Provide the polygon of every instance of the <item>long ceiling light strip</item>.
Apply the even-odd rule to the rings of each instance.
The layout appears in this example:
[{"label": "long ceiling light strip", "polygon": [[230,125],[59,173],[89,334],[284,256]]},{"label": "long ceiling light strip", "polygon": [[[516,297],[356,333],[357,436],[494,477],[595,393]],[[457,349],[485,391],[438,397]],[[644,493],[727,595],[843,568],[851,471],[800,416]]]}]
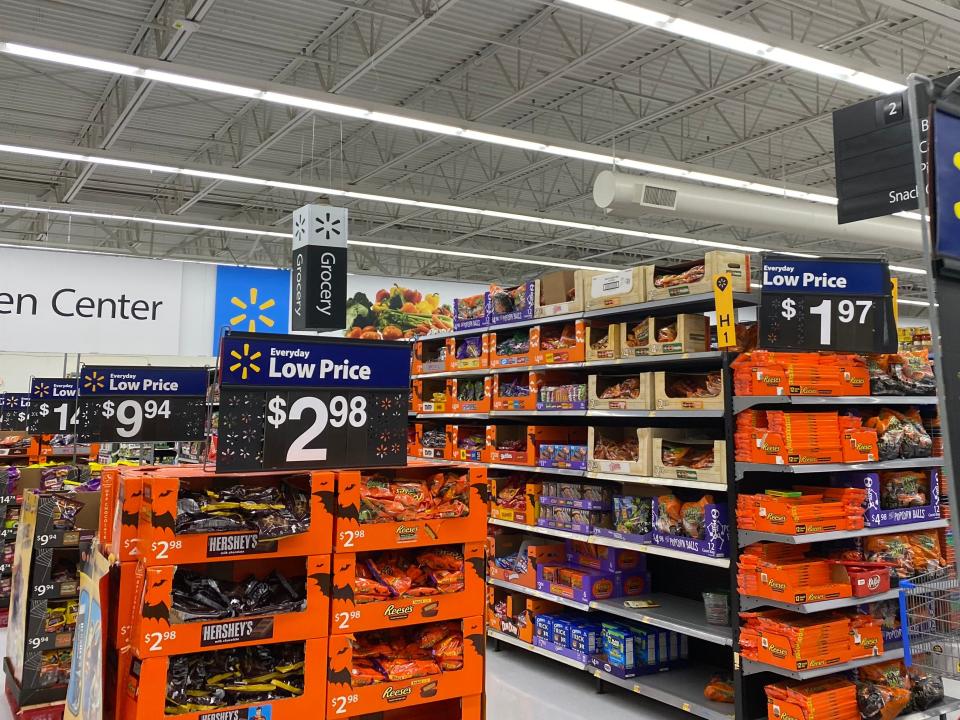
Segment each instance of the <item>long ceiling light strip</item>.
[{"label": "long ceiling light strip", "polygon": [[[147,80],[311,110],[318,112],[396,126],[478,142],[493,144],[631,170],[764,194],[836,206],[837,198],[827,195],[650,162],[615,156],[598,146],[596,151],[541,142],[532,135],[526,138],[494,132],[477,130],[446,123],[364,108],[332,95],[326,100],[260,89],[235,83],[217,81],[190,74],[168,72],[133,64],[138,58],[130,57],[131,62],[113,62],[85,55],[61,52],[19,43],[0,41],[0,51],[9,54],[86,69],[141,78]],[[584,0],[580,5],[594,5],[594,0]],[[197,175],[218,180],[217,175]]]},{"label": "long ceiling light strip", "polygon": [[[101,155],[84,155],[76,153],[4,144],[0,144],[0,153],[4,152],[89,163],[198,177],[213,178],[220,180],[322,195],[344,197],[349,199],[407,206],[515,221],[630,237],[665,241],[683,244],[756,253],[767,252],[765,248],[657,233],[652,233],[624,228],[484,209],[359,192],[237,175],[112,158]],[[785,253],[800,257],[817,257],[806,253]],[[585,269],[605,269],[598,266],[577,265]]]},{"label": "long ceiling light strip", "polygon": [[[621,0],[561,0],[569,4],[698,41],[730,51],[751,56],[772,63],[784,65],[883,94],[891,94],[905,91],[907,86],[887,79],[806,54],[752,39],[743,35],[635,5]],[[718,21],[725,25],[730,26],[730,22]]]},{"label": "long ceiling light strip", "polygon": [[[208,178],[213,177],[220,180],[295,191],[318,195],[335,196],[357,200],[416,207],[428,210],[434,210],[573,229],[577,230],[705,247],[755,253],[776,252],[785,255],[804,258],[820,257],[814,254],[795,252],[636,230],[625,228],[477,208],[366,193],[224,173],[177,167],[96,155],[89,155],[16,145],[0,144],[0,152],[36,156],[158,172]],[[554,262],[552,266],[599,270],[608,267]],[[234,227],[210,226],[202,229],[240,232]],[[905,273],[926,274],[924,270],[895,266]],[[119,219],[143,221],[135,216],[123,217],[115,216]],[[176,221],[163,220],[162,224],[177,225]],[[74,211],[57,209],[59,213],[70,214]],[[283,233],[271,233],[277,237],[289,237]],[[490,259],[489,256],[473,254],[480,259]],[[537,261],[542,265],[548,265],[548,261]],[[253,234],[267,234],[256,230]]]}]

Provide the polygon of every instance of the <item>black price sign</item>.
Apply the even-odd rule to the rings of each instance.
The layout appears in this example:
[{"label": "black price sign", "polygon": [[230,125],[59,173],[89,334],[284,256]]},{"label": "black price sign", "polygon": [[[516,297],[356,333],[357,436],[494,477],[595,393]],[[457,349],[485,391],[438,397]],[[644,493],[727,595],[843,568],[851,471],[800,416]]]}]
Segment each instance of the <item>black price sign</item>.
[{"label": "black price sign", "polygon": [[9,431],[26,431],[28,425],[30,408],[30,393],[7,393],[0,396],[0,430]]},{"label": "black price sign", "polygon": [[31,385],[31,399],[28,426],[28,432],[32,435],[74,433],[77,419],[77,384],[75,380],[56,378],[33,378]]},{"label": "black price sign", "polygon": [[410,347],[404,343],[372,342],[262,334],[229,334],[224,338],[221,353],[221,396],[217,451],[217,471],[234,472],[280,469],[312,469],[401,465],[405,463]]},{"label": "black price sign", "polygon": [[893,308],[892,289],[888,266],[880,260],[842,259],[797,259],[780,256],[763,256],[763,279],[759,317],[759,346],[765,349],[873,353],[894,352],[898,346]]},{"label": "black price sign", "polygon": [[182,368],[86,367],[80,373],[77,415],[77,435],[81,442],[146,442],[203,440],[205,433],[207,372],[205,368]]}]

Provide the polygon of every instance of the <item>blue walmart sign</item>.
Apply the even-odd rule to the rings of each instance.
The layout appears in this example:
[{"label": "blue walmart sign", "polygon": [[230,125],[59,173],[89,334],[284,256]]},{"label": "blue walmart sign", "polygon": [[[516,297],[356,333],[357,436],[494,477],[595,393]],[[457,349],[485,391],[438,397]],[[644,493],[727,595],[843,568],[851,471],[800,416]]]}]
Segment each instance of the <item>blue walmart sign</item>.
[{"label": "blue walmart sign", "polygon": [[289,332],[290,305],[290,271],[227,266],[218,266],[214,323],[213,355],[219,355],[220,341],[224,328],[239,332],[276,333],[285,334]]},{"label": "blue walmart sign", "polygon": [[937,235],[936,243],[937,251],[940,256],[956,260],[960,259],[960,118],[939,110],[935,114],[934,126],[935,180],[937,221],[936,225]]}]

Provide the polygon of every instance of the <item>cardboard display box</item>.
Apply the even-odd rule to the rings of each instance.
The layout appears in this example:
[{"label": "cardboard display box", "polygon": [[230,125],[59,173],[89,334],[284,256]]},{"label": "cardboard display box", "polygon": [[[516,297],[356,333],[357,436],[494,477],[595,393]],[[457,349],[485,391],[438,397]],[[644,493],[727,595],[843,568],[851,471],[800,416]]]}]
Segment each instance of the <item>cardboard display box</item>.
[{"label": "cardboard display box", "polygon": [[485,547],[483,542],[471,542],[457,546],[464,556],[464,588],[459,592],[438,594],[419,597],[401,597],[372,602],[355,603],[357,563],[363,560],[354,553],[344,553],[333,556],[333,597],[331,611],[330,633],[335,635],[464,618],[475,614],[484,596],[485,581],[484,574],[484,555]]},{"label": "cardboard display box", "polygon": [[[590,427],[588,434],[588,469],[593,472],[649,477],[653,475],[653,437],[658,430],[653,428],[616,427]],[[638,444],[638,454],[636,460],[614,460],[596,459],[594,451],[600,438],[609,438],[619,443],[632,436],[635,432]]]},{"label": "cardboard display box", "polygon": [[599,320],[591,320],[585,329],[585,350],[587,362],[613,360],[620,357],[620,323],[606,322]]},{"label": "cardboard display box", "polygon": [[[696,260],[673,265],[654,265],[645,267],[646,300],[650,301],[680,296],[693,295],[712,292],[713,277],[718,274],[730,273],[734,292],[743,293],[750,291],[750,263],[748,254],[727,251],[716,250],[706,252],[703,260]],[[665,277],[675,278],[665,284],[660,279]],[[702,265],[702,272],[695,271]]]},{"label": "cardboard display box", "polygon": [[535,411],[542,377],[539,373],[532,371],[528,373],[522,373],[527,377],[519,377],[520,382],[527,381],[528,394],[520,396],[502,396],[502,388],[507,384],[518,379],[518,375],[511,373],[495,375],[493,380],[492,411]]},{"label": "cardboard display box", "polygon": [[712,397],[690,397],[676,394],[670,389],[687,379],[691,381],[690,385],[699,384],[700,379],[706,377],[708,373],[684,373],[660,371],[654,374],[654,405],[656,410],[722,410],[725,406],[725,398],[721,375],[720,393]]},{"label": "cardboard display box", "polygon": [[[721,440],[682,440],[682,430],[680,436],[653,438],[653,477],[680,480],[694,480],[706,482],[726,483],[726,443]],[[663,461],[663,445],[665,441],[669,443],[671,439],[688,445],[713,447],[713,462],[706,467],[693,467],[682,465],[666,465]]]},{"label": "cardboard display box", "polygon": [[[588,380],[588,408],[592,410],[649,410],[654,408],[654,390],[653,373],[634,373],[627,375],[589,375]],[[615,385],[623,386],[624,382],[630,386],[637,397],[633,398],[627,398],[605,399],[601,397],[605,391]]]},{"label": "cardboard display box", "polygon": [[333,635],[330,640],[326,714],[328,720],[379,712],[399,707],[405,708],[439,700],[476,695],[483,691],[485,634],[483,617],[478,615],[462,621],[463,643],[463,669],[399,682],[387,682],[355,687],[352,682],[353,651],[351,635]]},{"label": "cardboard display box", "polygon": [[[326,637],[304,641],[304,692],[301,696],[240,705],[222,709],[208,710],[176,715],[185,720],[212,720],[219,713],[235,712],[238,718],[254,719],[257,708],[261,709],[262,716],[271,720],[300,720],[307,717],[315,717],[319,708],[326,706],[328,650],[329,644]],[[167,679],[170,657],[162,656],[141,660],[132,657],[129,670],[122,679],[124,693],[124,720],[165,720],[172,716],[165,714]]]},{"label": "cardboard display box", "polygon": [[448,384],[448,389],[450,400],[451,412],[459,414],[468,413],[486,413],[490,411],[492,405],[493,381],[492,375],[479,378],[483,383],[483,397],[478,400],[462,400],[458,399],[459,390],[463,382],[476,380],[478,378],[452,378]]},{"label": "cardboard display box", "polygon": [[[302,556],[331,553],[333,518],[328,508],[333,505],[335,475],[331,472],[315,471],[214,475],[200,469],[176,467],[168,470],[171,475],[164,477],[157,476],[145,478],[138,534],[139,556],[149,566],[204,562],[214,560],[235,560],[250,556],[266,558]],[[261,539],[256,531],[178,534],[174,530],[181,486],[203,488],[217,482],[231,485],[240,482],[263,485],[290,482],[300,483],[310,496],[310,523],[308,532],[276,540]]]},{"label": "cardboard display box", "polygon": [[463,298],[454,298],[454,331],[481,329],[489,326],[488,302],[489,294],[487,292]]},{"label": "cardboard display box", "polygon": [[[535,333],[536,327],[527,327],[496,330],[492,330],[488,335],[489,368],[521,367],[532,364],[537,342],[539,335]],[[498,349],[503,341],[514,337],[523,338],[525,335],[527,339],[527,351],[513,354],[501,354]]]},{"label": "cardboard display box", "polygon": [[[537,567],[541,564],[555,564],[564,562],[566,555],[566,546],[564,542],[544,537],[515,533],[499,532],[487,537],[487,577],[532,589],[536,589],[537,575]],[[498,566],[493,558],[510,556],[518,553],[526,558],[526,563],[522,565],[525,569],[520,572]]]},{"label": "cardboard display box", "polygon": [[545,317],[573,313],[582,312],[585,307],[583,282],[585,271],[581,270],[558,270],[545,273],[535,281],[535,317]]},{"label": "cardboard display box", "polygon": [[413,375],[442,372],[452,369],[449,365],[449,339],[435,338],[426,336],[414,342],[414,350],[411,369]]},{"label": "cardboard display box", "polygon": [[545,323],[539,326],[536,333],[536,347],[533,360],[535,365],[581,362],[586,359],[586,343],[585,339],[586,325],[585,320],[570,320],[561,322]]},{"label": "cardboard display box", "polygon": [[[446,367],[448,371],[480,369],[489,367],[489,353],[490,349],[489,345],[490,337],[488,333],[483,333],[478,336],[458,336],[447,339],[447,360]],[[479,344],[479,355],[475,356],[471,354],[463,358],[458,358],[458,352],[466,343],[476,348]]]},{"label": "cardboard display box", "polygon": [[[629,321],[620,324],[620,356],[624,358],[644,357],[650,355],[659,355],[704,352],[709,350],[710,338],[709,320],[705,315],[689,314],[681,314],[673,316],[650,317],[640,321]],[[674,331],[667,333],[669,327],[674,327]]]},{"label": "cardboard display box", "polygon": [[490,517],[511,522],[535,526],[539,514],[540,502],[540,496],[544,487],[540,481],[532,481],[524,482],[521,489],[524,500],[524,505],[523,509],[501,507],[498,503],[499,491],[507,478],[490,477],[489,481],[491,502],[490,511]]},{"label": "cardboard display box", "polygon": [[[489,450],[489,462],[527,466],[537,466],[539,458],[539,447],[544,444],[562,445],[569,444],[583,444],[586,438],[581,435],[584,428],[555,426],[521,425],[488,425],[487,430],[487,443]],[[514,450],[497,449],[505,440],[518,441],[521,445],[520,449]]]},{"label": "cardboard display box", "polygon": [[361,471],[341,471],[337,473],[338,489],[336,507],[334,548],[336,553],[365,551],[462,543],[474,541],[485,536],[488,513],[488,489],[486,469],[477,467],[462,467],[438,469],[434,466],[409,466],[404,469],[379,471],[379,474],[392,473],[399,478],[428,481],[438,473],[455,471],[466,474],[470,489],[468,514],[462,517],[398,522],[360,523],[361,499]]},{"label": "cardboard display box", "polygon": [[[409,454],[414,457],[429,459],[451,459],[453,451],[450,445],[450,438],[447,426],[434,420],[427,423],[414,423],[414,434],[412,446],[409,450]],[[425,431],[441,429],[445,438],[445,443],[443,447],[424,447],[423,440]]]},{"label": "cardboard display box", "polygon": [[641,303],[645,301],[647,293],[646,284],[646,276],[643,266],[620,271],[588,271],[583,280],[586,305],[587,310],[610,308]]},{"label": "cardboard display box", "polygon": [[306,585],[306,606],[301,612],[241,616],[195,622],[181,620],[173,607],[174,578],[178,567],[171,565],[148,567],[141,563],[137,568],[137,588],[131,647],[139,659],[271,643],[304,640],[327,636],[329,632],[331,573],[331,559],[328,554],[301,558],[278,559],[266,562],[252,560],[234,563],[214,563],[188,568],[212,579],[241,581],[252,575],[265,579],[275,568],[288,578],[303,574]]},{"label": "cardboard display box", "polygon": [[413,406],[414,412],[419,414],[442,413],[450,412],[450,393],[449,380],[442,378],[425,378],[412,380],[414,402]]},{"label": "cardboard display box", "polygon": [[[490,326],[526,321],[534,318],[535,292],[535,282],[526,282],[512,287],[503,287],[491,285],[490,290],[486,295],[486,307]],[[502,308],[499,299],[505,295],[509,295],[513,300],[511,309]]]},{"label": "cardboard display box", "polygon": [[[445,459],[462,462],[489,462],[489,447],[486,442],[487,425],[460,423],[452,425],[447,425],[448,449]],[[484,436],[484,445],[478,448],[463,447],[462,443],[467,434]]]}]

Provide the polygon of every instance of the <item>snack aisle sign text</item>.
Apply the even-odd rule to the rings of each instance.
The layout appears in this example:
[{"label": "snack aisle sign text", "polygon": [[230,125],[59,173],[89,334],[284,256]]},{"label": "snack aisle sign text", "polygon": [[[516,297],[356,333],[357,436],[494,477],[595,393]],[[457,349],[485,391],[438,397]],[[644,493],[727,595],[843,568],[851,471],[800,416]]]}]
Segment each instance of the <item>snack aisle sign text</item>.
[{"label": "snack aisle sign text", "polygon": [[764,255],[762,259],[762,285],[760,311],[759,346],[766,349],[819,351],[824,350],[858,353],[874,353],[895,352],[897,344],[890,275],[888,265],[880,260],[855,258],[801,259],[779,255]]},{"label": "snack aisle sign text", "polygon": [[83,366],[79,375],[77,425],[78,438],[82,441],[127,442],[184,441],[203,440],[206,412],[207,368],[117,367]]},{"label": "snack aisle sign text", "polygon": [[221,392],[217,460],[217,472],[339,467],[395,466],[405,464],[409,381],[410,344],[375,341],[348,341],[329,338],[231,333],[224,337],[221,349]]}]

